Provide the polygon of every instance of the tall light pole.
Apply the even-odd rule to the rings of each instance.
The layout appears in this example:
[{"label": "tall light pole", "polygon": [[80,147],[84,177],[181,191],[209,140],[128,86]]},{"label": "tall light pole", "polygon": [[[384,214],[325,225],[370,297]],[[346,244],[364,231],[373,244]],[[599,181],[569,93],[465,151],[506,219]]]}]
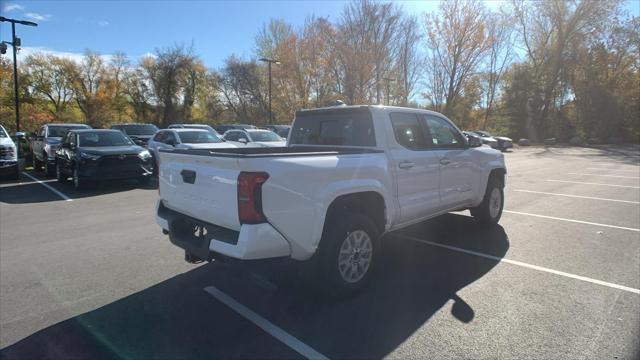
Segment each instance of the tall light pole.
[{"label": "tall light pole", "polygon": [[384,77],[383,80],[385,80],[386,84],[386,105],[388,106],[390,105],[389,101],[390,89],[390,82],[395,81],[395,79],[386,77]]},{"label": "tall light pole", "polygon": [[269,83],[269,88],[268,92],[269,100],[269,115],[270,123],[273,123],[272,108],[272,70],[271,68],[272,64],[280,64],[280,61],[278,60],[266,58],[260,58],[259,61],[268,63]]},{"label": "tall light pole", "polygon": [[0,22],[10,22],[12,29],[12,42],[3,42],[4,44],[8,44],[12,45],[13,55],[13,62],[14,84],[14,96],[16,119],[16,132],[20,132],[20,124],[19,101],[19,87],[18,83],[17,60],[17,49],[21,44],[21,40],[16,37],[15,25],[18,24],[37,27],[38,25],[33,22],[21,20],[11,19],[0,16]]}]

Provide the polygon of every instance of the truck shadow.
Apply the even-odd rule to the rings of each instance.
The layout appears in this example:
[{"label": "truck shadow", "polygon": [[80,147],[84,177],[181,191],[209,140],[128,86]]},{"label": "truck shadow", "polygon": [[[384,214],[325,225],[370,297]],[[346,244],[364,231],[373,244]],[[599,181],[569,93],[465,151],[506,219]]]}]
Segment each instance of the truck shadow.
[{"label": "truck shadow", "polygon": [[[487,229],[477,227],[471,217],[450,214],[386,236],[383,248],[383,258],[370,286],[363,292],[348,298],[323,296],[316,282],[310,281],[304,269],[289,261],[267,261],[233,264],[211,263],[175,277],[107,305],[43,329],[0,351],[0,358],[231,358],[300,357],[296,353],[249,322],[205,292],[203,287],[214,286],[231,297],[329,358],[380,358],[389,354],[420,329],[430,326],[429,320],[437,311],[439,316],[449,316],[463,324],[472,322],[476,316],[472,304],[465,301],[459,291],[488,273],[508,251],[509,241],[503,228],[499,226]],[[495,259],[479,257],[418,242],[423,240],[493,255]]]}]

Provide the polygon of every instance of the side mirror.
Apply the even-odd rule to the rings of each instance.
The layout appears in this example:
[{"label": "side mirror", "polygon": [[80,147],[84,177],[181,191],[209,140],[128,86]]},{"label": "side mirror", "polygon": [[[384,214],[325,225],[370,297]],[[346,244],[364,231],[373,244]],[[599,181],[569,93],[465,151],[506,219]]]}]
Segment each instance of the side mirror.
[{"label": "side mirror", "polygon": [[16,135],[15,133],[16,138],[20,139],[25,138],[26,134],[23,132],[16,132]]},{"label": "side mirror", "polygon": [[470,135],[468,135],[467,138],[468,146],[472,148],[478,147],[482,146],[482,141],[477,137]]},{"label": "side mirror", "polygon": [[240,138],[238,141],[242,143],[247,144],[248,142],[249,141],[245,138]]}]

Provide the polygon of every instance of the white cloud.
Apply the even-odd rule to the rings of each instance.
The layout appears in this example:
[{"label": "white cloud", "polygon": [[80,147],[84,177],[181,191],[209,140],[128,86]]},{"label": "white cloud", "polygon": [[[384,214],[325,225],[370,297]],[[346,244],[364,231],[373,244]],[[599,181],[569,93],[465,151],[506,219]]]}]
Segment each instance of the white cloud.
[{"label": "white cloud", "polygon": [[52,17],[52,15],[50,14],[40,14],[32,12],[28,12],[23,15],[27,18],[34,21],[42,21],[42,22],[50,20]]},{"label": "white cloud", "polygon": [[102,27],[108,26],[109,24],[109,22],[105,20],[100,20],[99,22],[98,20],[98,25]]},{"label": "white cloud", "polygon": [[[84,56],[84,53],[70,52],[58,51],[54,50],[44,47],[22,47],[18,54],[18,63],[22,62],[28,56],[32,54],[39,53],[47,55],[53,55],[55,56],[69,59],[79,63],[81,62]],[[113,55],[100,55],[101,58],[106,62],[110,61]]]},{"label": "white cloud", "polygon": [[[82,62],[84,56],[84,52],[73,52],[57,51],[49,48],[43,47],[21,47],[18,53],[18,64],[22,63],[29,55],[37,53],[48,55],[53,55],[59,57],[66,58],[74,61],[78,63]],[[155,55],[149,52],[147,52],[137,56],[131,56],[130,58],[132,66],[136,61],[144,57],[150,56],[155,58]],[[111,61],[114,55],[110,54],[104,54],[100,56],[105,63]]]},{"label": "white cloud", "polygon": [[2,8],[3,12],[8,12],[17,11],[15,10],[21,11],[25,9],[24,6],[18,4],[12,3],[6,3]]}]

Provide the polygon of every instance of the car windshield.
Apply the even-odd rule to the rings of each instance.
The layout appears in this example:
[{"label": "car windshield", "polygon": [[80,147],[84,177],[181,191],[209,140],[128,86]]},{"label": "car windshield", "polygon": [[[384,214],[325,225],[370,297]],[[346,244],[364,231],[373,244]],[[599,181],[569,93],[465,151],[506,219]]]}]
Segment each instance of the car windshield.
[{"label": "car windshield", "polygon": [[62,137],[68,130],[75,129],[80,129],[89,128],[88,126],[84,125],[79,125],[75,126],[49,126],[48,129],[47,136],[50,137]]},{"label": "car windshield", "polygon": [[101,131],[99,132],[83,132],[79,133],[79,139],[78,146],[87,147],[96,147],[119,146],[123,146],[134,145],[134,143],[125,135],[118,131]]},{"label": "car windshield", "polygon": [[269,142],[282,141],[281,137],[271,131],[248,131],[248,133],[253,141],[260,142]]},{"label": "car windshield", "polygon": [[155,125],[149,124],[139,124],[134,125],[124,125],[116,126],[115,128],[122,131],[128,135],[153,135],[159,129]]},{"label": "car windshield", "polygon": [[222,140],[210,132],[206,131],[183,131],[178,133],[182,143],[189,143],[193,144],[204,143],[217,143],[222,142]]},{"label": "car windshield", "polygon": [[0,138],[5,138],[7,137],[7,133],[5,132],[4,128],[0,127]]}]

